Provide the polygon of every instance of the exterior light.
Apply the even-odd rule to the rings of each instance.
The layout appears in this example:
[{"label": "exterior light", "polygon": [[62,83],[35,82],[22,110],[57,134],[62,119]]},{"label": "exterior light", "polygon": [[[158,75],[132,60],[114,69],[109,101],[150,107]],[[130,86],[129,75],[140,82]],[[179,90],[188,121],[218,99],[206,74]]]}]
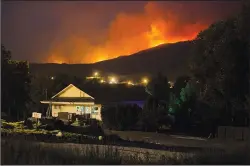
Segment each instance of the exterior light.
[{"label": "exterior light", "polygon": [[170,88],[173,88],[174,84],[174,83],[170,81],[168,82],[170,86]]},{"label": "exterior light", "polygon": [[52,75],[51,80],[54,80],[54,77]]},{"label": "exterior light", "polygon": [[116,84],[117,83],[117,79],[115,77],[111,77],[109,83],[112,84]]},{"label": "exterior light", "polygon": [[132,81],[128,81],[128,85],[134,85]]},{"label": "exterior light", "polygon": [[143,84],[148,84],[148,79],[146,78],[145,77],[142,81]]},{"label": "exterior light", "polygon": [[96,77],[100,74],[98,72],[94,72],[94,76]]},{"label": "exterior light", "polygon": [[102,78],[100,81],[100,83],[104,83],[105,82]]}]

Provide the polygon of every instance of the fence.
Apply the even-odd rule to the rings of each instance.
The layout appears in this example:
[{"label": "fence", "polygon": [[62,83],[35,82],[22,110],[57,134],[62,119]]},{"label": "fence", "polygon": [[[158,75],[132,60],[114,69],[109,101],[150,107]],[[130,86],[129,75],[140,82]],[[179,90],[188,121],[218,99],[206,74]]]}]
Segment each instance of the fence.
[{"label": "fence", "polygon": [[246,141],[250,141],[250,128],[248,127],[239,127],[223,126],[219,126],[218,131],[218,138],[224,140],[233,140]]}]

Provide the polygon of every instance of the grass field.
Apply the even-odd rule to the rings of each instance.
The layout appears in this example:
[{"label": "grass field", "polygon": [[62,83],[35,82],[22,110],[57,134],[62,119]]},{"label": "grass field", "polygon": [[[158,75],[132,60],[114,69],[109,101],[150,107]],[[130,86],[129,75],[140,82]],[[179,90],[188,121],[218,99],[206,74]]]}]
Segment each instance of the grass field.
[{"label": "grass field", "polygon": [[[48,133],[52,134],[53,131],[49,131],[33,129],[24,129],[21,122],[14,123],[5,123],[12,128],[6,129],[1,128],[2,133],[4,132],[7,136],[2,137],[1,145],[2,149],[1,157],[2,157],[1,163],[4,164],[250,164],[250,154],[249,145],[244,142],[229,142],[217,140],[210,140],[202,138],[176,135],[170,135],[150,132],[128,131],[105,131],[105,135],[116,135],[122,139],[114,142],[104,142],[106,145],[100,145],[99,141],[88,141],[93,139],[92,137],[76,134],[64,132],[63,137],[67,140],[56,141],[53,143],[47,141],[43,141],[43,139],[47,139]],[[33,138],[26,136],[35,136],[35,141]],[[77,141],[78,137],[82,139]]]},{"label": "grass field", "polygon": [[250,164],[250,156],[249,149],[242,149],[238,151],[221,153],[219,152],[214,152],[190,153],[168,152],[169,151],[152,150],[140,148],[123,147],[99,145],[78,144],[58,143],[50,143],[30,142],[18,140],[2,140],[1,143],[2,150],[1,157],[1,164],[12,164],[10,165],[19,164]]}]

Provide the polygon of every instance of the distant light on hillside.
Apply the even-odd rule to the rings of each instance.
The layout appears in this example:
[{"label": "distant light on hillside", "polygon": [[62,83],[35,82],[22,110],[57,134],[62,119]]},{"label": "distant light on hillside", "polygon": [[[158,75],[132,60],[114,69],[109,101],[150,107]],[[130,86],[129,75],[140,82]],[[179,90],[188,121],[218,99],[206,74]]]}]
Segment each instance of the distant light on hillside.
[{"label": "distant light on hillside", "polygon": [[94,72],[94,77],[98,77],[99,75],[99,73],[98,72]]},{"label": "distant light on hillside", "polygon": [[118,82],[116,77],[110,77],[109,83],[112,84],[117,84]]},{"label": "distant light on hillside", "polygon": [[133,85],[135,84],[131,81],[128,81],[127,84],[129,85]]},{"label": "distant light on hillside", "polygon": [[101,78],[100,83],[104,83],[106,82],[102,79]]}]

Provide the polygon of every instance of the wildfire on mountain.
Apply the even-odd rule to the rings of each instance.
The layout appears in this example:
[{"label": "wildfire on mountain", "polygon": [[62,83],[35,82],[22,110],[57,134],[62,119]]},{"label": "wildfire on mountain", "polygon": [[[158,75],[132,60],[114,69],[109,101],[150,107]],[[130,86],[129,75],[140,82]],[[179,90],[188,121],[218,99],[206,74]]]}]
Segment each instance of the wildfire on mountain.
[{"label": "wildfire on mountain", "polygon": [[[86,36],[78,31],[77,34],[74,30],[75,26],[70,27],[73,29],[66,31],[69,33],[61,40],[56,40],[51,47],[48,58],[47,57],[46,62],[62,63],[92,63],[109,59],[115,58],[122,55],[129,55],[145,49],[153,47],[166,43],[172,43],[194,39],[198,33],[206,28],[212,23],[228,13],[218,14],[220,9],[213,6],[214,4],[209,6],[205,4],[197,5],[193,2],[186,3],[176,2],[163,2],[168,4],[166,5],[161,5],[161,2],[147,2],[144,7],[144,10],[136,13],[131,13],[119,12],[116,16],[110,23],[104,34],[98,42],[94,43],[90,42]],[[77,25],[77,19],[72,20],[74,21],[62,23],[62,27],[70,24]],[[93,38],[98,38],[98,35],[93,35]],[[211,13],[211,9],[214,9],[213,13]]]}]

